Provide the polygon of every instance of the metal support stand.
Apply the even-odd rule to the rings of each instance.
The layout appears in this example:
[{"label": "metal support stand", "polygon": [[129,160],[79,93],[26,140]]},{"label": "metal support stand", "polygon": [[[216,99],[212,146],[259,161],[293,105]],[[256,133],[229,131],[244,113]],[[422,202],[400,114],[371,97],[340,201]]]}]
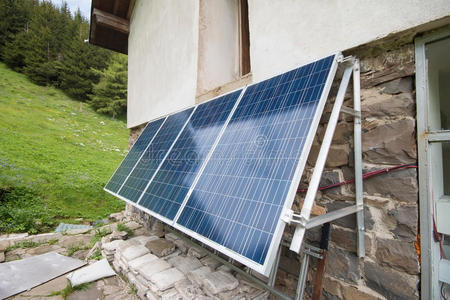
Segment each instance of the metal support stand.
[{"label": "metal support stand", "polygon": [[[284,217],[287,222],[296,224],[296,229],[290,246],[290,250],[299,253],[302,248],[302,244],[306,230],[343,217],[352,214],[356,214],[357,224],[357,253],[359,257],[364,257],[365,253],[365,238],[363,196],[362,159],[361,124],[360,73],[359,60],[353,57],[343,59],[342,63],[345,67],[344,72],[326,130],[309,185],[300,214],[296,214],[292,211],[287,212]],[[310,218],[311,210],[313,206],[333,136],[338,122],[340,112],[348,114],[354,117],[354,153],[355,175],[355,205],[336,210],[320,216]],[[311,254],[307,247],[303,246],[303,250],[304,254],[297,288],[296,299],[302,299],[304,291],[309,260]],[[353,74],[353,109],[342,105],[343,104],[349,81]]]},{"label": "metal support stand", "polygon": [[[311,257],[322,259],[323,249],[303,243],[304,236],[306,230],[352,214],[356,214],[357,224],[357,253],[360,258],[365,256],[365,246],[363,194],[362,159],[361,130],[360,75],[359,60],[353,57],[346,57],[339,62],[344,65],[345,69],[326,130],[319,153],[300,214],[296,214],[291,210],[284,212],[281,218],[288,224],[296,224],[296,229],[289,249],[299,254],[301,249],[303,253],[295,300],[302,299],[305,288],[309,263]],[[336,210],[320,216],[310,218],[311,210],[313,206],[331,143],[338,121],[340,112],[354,116],[354,154],[355,176],[355,205]],[[281,245],[277,253],[276,259],[267,281],[265,282],[253,276],[250,270],[245,271],[235,266],[231,260],[225,260],[215,253],[207,251],[208,255],[226,265],[252,282],[266,289],[281,299],[292,299],[274,287],[280,259]],[[352,75],[353,75],[353,109],[343,105],[345,94]],[[193,245],[199,246],[186,237],[178,234],[174,229],[167,226],[167,230],[176,234],[181,238]]]}]

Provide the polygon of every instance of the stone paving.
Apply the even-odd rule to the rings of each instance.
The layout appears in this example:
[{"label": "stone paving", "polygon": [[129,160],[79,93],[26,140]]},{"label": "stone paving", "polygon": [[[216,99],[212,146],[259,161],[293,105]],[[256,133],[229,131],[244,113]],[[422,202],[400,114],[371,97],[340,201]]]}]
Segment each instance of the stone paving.
[{"label": "stone paving", "polygon": [[[88,230],[76,230],[63,233],[51,233],[32,236],[25,234],[0,236],[0,262],[20,259],[53,251],[90,262],[95,262],[94,257],[100,254],[109,261],[118,275],[96,281],[83,290],[73,290],[65,299],[74,300],[104,299],[108,300],[129,299],[133,300],[142,299],[268,299],[269,293],[247,281],[213,258],[200,248],[192,247],[172,233],[165,234],[160,228],[149,230],[121,212],[110,216],[110,223],[99,228]],[[58,300],[63,299],[62,291],[67,288],[68,281],[64,275],[9,299],[53,299]],[[120,222],[134,233],[128,238],[128,233],[116,230]]]}]

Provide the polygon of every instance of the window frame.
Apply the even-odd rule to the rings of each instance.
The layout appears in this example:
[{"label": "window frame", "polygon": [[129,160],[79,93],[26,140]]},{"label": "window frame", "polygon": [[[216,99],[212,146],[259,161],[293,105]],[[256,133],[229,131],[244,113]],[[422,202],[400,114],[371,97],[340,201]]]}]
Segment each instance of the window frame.
[{"label": "window frame", "polygon": [[428,78],[428,71],[426,51],[426,45],[446,38],[450,38],[450,26],[446,27],[426,34],[415,39],[416,79],[416,109],[417,131],[419,175],[419,206],[421,261],[421,297],[424,299],[434,299],[440,297],[439,272],[440,251],[439,247],[439,243],[434,242],[433,235],[435,204],[433,197],[433,190],[436,184],[443,184],[441,178],[433,182],[433,172],[435,171],[432,166],[433,161],[432,156],[433,148],[444,142],[450,141],[450,130],[429,131],[429,123]]}]

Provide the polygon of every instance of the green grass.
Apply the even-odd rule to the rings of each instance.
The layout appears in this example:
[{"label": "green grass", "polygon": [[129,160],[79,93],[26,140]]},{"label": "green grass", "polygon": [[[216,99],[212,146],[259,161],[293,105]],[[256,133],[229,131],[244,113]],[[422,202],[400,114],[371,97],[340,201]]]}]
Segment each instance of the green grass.
[{"label": "green grass", "polygon": [[117,230],[119,231],[123,231],[127,233],[128,237],[134,236],[133,235],[133,231],[127,226],[121,223],[118,223],[117,226]]},{"label": "green grass", "polygon": [[52,230],[60,222],[73,222],[80,217],[90,221],[105,217],[109,214],[123,209],[124,203],[103,191],[104,186],[126,153],[128,137],[128,132],[124,120],[117,120],[95,113],[87,104],[72,100],[60,91],[54,88],[34,85],[23,75],[10,70],[0,62],[0,232],[26,232],[34,233]]}]

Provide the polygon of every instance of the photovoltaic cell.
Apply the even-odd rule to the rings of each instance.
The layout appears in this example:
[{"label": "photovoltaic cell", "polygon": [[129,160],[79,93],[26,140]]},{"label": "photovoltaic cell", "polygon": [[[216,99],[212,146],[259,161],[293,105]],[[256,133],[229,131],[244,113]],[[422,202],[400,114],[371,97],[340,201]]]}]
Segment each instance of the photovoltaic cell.
[{"label": "photovoltaic cell", "polygon": [[238,99],[242,90],[240,90],[207,102],[198,106],[171,150],[170,154],[163,163],[142,197],[138,204],[171,220],[175,217],[199,170],[212,147]]},{"label": "photovoltaic cell", "polygon": [[280,219],[280,215],[286,201],[301,155],[308,155],[309,149],[304,150],[305,141],[309,133],[313,119],[321,114],[317,109],[335,57],[331,56],[321,60],[248,87],[213,153],[177,221],[179,229],[186,228],[260,265],[264,265],[272,242],[278,246],[280,240],[274,241],[274,233]]},{"label": "photovoltaic cell", "polygon": [[148,123],[144,130],[136,141],[131,149],[120,165],[115,172],[105,187],[105,189],[113,193],[117,193],[120,188],[135,165],[144,152],[165,119],[166,118],[162,118],[149,123]]},{"label": "photovoltaic cell", "polygon": [[139,198],[165,156],[191,114],[194,108],[190,108],[172,115],[168,116],[152,142],[148,147],[118,193],[120,196],[133,202],[137,202]]}]

